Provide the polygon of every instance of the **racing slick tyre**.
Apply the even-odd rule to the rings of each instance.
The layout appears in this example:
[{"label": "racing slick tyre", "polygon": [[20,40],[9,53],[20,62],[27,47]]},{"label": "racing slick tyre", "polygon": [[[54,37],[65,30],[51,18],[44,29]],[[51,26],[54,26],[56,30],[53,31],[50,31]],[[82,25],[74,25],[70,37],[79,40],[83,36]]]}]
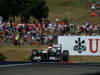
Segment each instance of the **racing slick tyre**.
[{"label": "racing slick tyre", "polygon": [[62,57],[62,61],[68,61],[69,59],[69,51],[67,50],[63,50]]},{"label": "racing slick tyre", "polygon": [[37,56],[38,52],[35,48],[33,51],[32,49],[32,56]]},{"label": "racing slick tyre", "polygon": [[33,51],[32,49],[31,60],[31,61],[35,61],[34,60],[33,58],[36,56],[37,56],[38,53],[36,49],[34,49]]}]

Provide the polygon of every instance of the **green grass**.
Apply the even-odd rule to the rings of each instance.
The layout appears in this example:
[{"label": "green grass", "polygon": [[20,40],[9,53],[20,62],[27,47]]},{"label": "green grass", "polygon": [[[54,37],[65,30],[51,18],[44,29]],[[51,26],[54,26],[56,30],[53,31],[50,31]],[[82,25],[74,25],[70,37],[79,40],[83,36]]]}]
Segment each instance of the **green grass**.
[{"label": "green grass", "polygon": [[72,15],[74,18],[72,22],[73,23],[81,23],[87,21],[92,21],[94,23],[100,23],[99,18],[100,20],[100,17],[91,17],[90,14],[91,10],[90,9],[86,7],[87,0],[47,0],[47,5],[49,8],[50,9],[49,16],[52,20],[53,21],[55,21],[55,19],[58,15],[60,18],[60,19],[65,18],[70,18]]},{"label": "green grass", "polygon": [[46,45],[41,45],[37,44],[39,45],[27,46],[20,47],[18,46],[6,46],[8,45],[4,46],[5,45],[1,46],[0,47],[0,53],[2,53],[6,58],[5,62],[6,61],[28,61],[28,60],[31,55],[32,48],[33,49],[39,49],[37,50],[43,49],[47,47]]},{"label": "green grass", "polygon": [[100,56],[71,56],[70,59],[72,61],[82,61],[95,62],[99,62],[100,64]]}]

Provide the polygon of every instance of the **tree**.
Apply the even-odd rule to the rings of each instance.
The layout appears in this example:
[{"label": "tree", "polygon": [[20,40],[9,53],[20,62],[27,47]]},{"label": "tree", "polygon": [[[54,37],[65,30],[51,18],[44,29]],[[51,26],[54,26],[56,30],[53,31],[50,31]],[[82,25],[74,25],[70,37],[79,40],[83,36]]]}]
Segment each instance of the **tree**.
[{"label": "tree", "polygon": [[25,19],[29,18],[29,16],[32,16],[39,20],[41,23],[43,17],[44,18],[48,17],[48,14],[49,10],[47,6],[46,5],[46,0],[2,0],[4,1],[0,1],[0,16],[3,16],[5,20],[8,20],[9,17],[20,16]]},{"label": "tree", "polygon": [[42,22],[42,18],[47,18],[48,16],[49,9],[48,8],[46,5],[46,0],[30,0],[30,2],[28,8],[27,6],[28,10],[25,10],[24,14],[21,15],[25,17],[23,18],[27,18],[26,19],[30,16],[32,16],[39,20],[39,22]]},{"label": "tree", "polygon": [[47,6],[46,5],[46,1],[44,0],[34,0],[34,4],[35,3],[30,11],[31,12],[31,16],[32,15],[36,18],[41,22],[42,20],[42,18],[47,18],[48,16],[48,12],[49,10]]}]

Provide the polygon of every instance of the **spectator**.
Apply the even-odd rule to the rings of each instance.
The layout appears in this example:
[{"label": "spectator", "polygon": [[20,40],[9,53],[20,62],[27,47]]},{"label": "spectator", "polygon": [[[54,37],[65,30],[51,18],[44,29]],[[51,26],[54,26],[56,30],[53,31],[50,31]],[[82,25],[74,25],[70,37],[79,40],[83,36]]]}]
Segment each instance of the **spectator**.
[{"label": "spectator", "polygon": [[91,16],[96,17],[97,15],[97,14],[94,10],[92,13],[91,11]]}]

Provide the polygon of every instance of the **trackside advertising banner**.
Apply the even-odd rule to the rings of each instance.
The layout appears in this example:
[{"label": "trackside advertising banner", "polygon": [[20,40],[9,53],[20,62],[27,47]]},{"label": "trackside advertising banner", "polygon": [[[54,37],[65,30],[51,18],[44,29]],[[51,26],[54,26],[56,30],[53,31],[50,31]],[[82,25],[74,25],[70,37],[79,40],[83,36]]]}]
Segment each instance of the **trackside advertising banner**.
[{"label": "trackside advertising banner", "polygon": [[73,55],[71,56],[76,55],[85,55],[96,56],[100,56],[100,36],[59,36],[58,39],[58,44],[61,44],[62,46],[62,50],[68,50],[70,55]]}]

